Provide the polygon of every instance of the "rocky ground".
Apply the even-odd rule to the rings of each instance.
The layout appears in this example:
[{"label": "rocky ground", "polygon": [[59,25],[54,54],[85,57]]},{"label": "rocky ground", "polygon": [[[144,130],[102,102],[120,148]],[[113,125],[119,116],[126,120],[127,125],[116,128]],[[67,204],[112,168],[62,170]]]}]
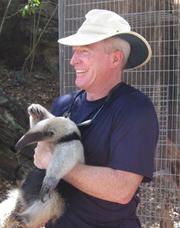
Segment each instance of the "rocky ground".
[{"label": "rocky ground", "polygon": [[[59,88],[58,75],[54,75],[49,73],[35,72],[23,74],[19,71],[15,71],[9,70],[3,66],[0,65],[0,88],[7,96],[12,98],[18,101],[19,104],[27,106],[32,103],[39,103],[49,108],[54,97],[58,96],[59,92]],[[7,190],[13,188],[16,184],[11,181],[7,180],[1,177],[0,180],[0,202],[5,197]]]},{"label": "rocky ground", "polygon": [[21,104],[28,104],[33,102],[36,103],[40,103],[43,105],[48,106],[52,103],[53,98],[57,96],[59,92],[59,82],[58,75],[53,75],[49,73],[36,72],[28,73],[25,74],[20,71],[10,71],[5,68],[1,66],[0,69],[0,87],[3,92],[8,96],[14,98]]}]

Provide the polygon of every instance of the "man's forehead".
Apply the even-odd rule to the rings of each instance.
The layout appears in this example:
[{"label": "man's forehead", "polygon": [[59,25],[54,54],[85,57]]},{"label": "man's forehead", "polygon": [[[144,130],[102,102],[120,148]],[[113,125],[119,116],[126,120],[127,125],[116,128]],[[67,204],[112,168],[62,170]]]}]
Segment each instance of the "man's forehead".
[{"label": "man's forehead", "polygon": [[88,49],[86,50],[90,49],[94,49],[98,47],[104,47],[105,45],[104,41],[99,41],[101,42],[98,42],[86,45],[78,46],[73,46],[72,48],[73,52],[75,50],[85,50]]}]

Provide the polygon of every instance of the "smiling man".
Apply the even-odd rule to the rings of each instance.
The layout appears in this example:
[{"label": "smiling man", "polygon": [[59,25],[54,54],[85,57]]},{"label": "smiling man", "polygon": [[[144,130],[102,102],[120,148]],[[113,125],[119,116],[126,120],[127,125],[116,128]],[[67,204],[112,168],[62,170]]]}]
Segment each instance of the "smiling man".
[{"label": "smiling man", "polygon": [[[57,116],[62,115],[68,116],[80,126],[85,154],[86,164],[79,164],[70,171],[59,184],[59,188],[66,199],[66,210],[62,217],[61,217],[53,223],[49,222],[45,227],[52,228],[135,228],[141,227],[139,220],[136,215],[136,210],[139,200],[137,196],[138,189],[141,182],[147,182],[152,180],[153,172],[153,164],[154,154],[158,137],[158,123],[156,114],[153,105],[149,98],[139,91],[131,86],[123,82],[123,73],[124,69],[131,69],[140,67],[147,63],[151,56],[151,49],[147,41],[138,33],[131,31],[129,23],[117,14],[111,11],[94,9],[90,11],[86,14],[86,19],[77,32],[70,36],[60,39],[59,43],[73,47],[73,52],[70,64],[74,67],[76,76],[75,81],[76,86],[82,90],[56,98],[52,107],[52,113]],[[35,150],[34,163],[39,169],[46,169],[51,159],[51,155],[52,147],[47,143],[39,142]]]},{"label": "smiling man", "polygon": [[122,68],[125,63],[126,59],[122,49],[127,46],[126,56],[129,55],[130,50],[130,46],[127,42],[122,40],[118,38],[113,38],[92,44],[90,44],[85,46],[81,46],[73,47],[73,55],[70,63],[74,68],[76,72],[76,78],[75,83],[77,87],[87,91],[87,100],[96,100],[100,98],[105,97],[109,93],[110,89],[114,87],[117,83],[121,81],[121,72]]}]

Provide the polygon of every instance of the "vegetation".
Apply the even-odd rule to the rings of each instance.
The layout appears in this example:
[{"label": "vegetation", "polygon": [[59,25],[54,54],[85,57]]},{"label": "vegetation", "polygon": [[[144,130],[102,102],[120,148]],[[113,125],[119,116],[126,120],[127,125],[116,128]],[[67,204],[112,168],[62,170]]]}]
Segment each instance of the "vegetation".
[{"label": "vegetation", "polygon": [[23,17],[24,16],[34,15],[39,8],[41,3],[41,0],[28,0],[28,4],[27,4],[23,7],[21,12]]}]

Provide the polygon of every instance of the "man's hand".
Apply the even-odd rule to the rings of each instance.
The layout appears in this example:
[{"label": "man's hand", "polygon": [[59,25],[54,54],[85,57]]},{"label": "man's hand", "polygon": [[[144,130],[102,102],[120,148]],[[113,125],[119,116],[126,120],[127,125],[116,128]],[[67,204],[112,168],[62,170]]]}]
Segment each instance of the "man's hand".
[{"label": "man's hand", "polygon": [[36,149],[35,147],[34,160],[34,164],[37,168],[42,169],[47,169],[48,166],[52,158],[52,154],[54,147],[53,149],[53,144],[52,144],[48,142],[38,142]]}]

